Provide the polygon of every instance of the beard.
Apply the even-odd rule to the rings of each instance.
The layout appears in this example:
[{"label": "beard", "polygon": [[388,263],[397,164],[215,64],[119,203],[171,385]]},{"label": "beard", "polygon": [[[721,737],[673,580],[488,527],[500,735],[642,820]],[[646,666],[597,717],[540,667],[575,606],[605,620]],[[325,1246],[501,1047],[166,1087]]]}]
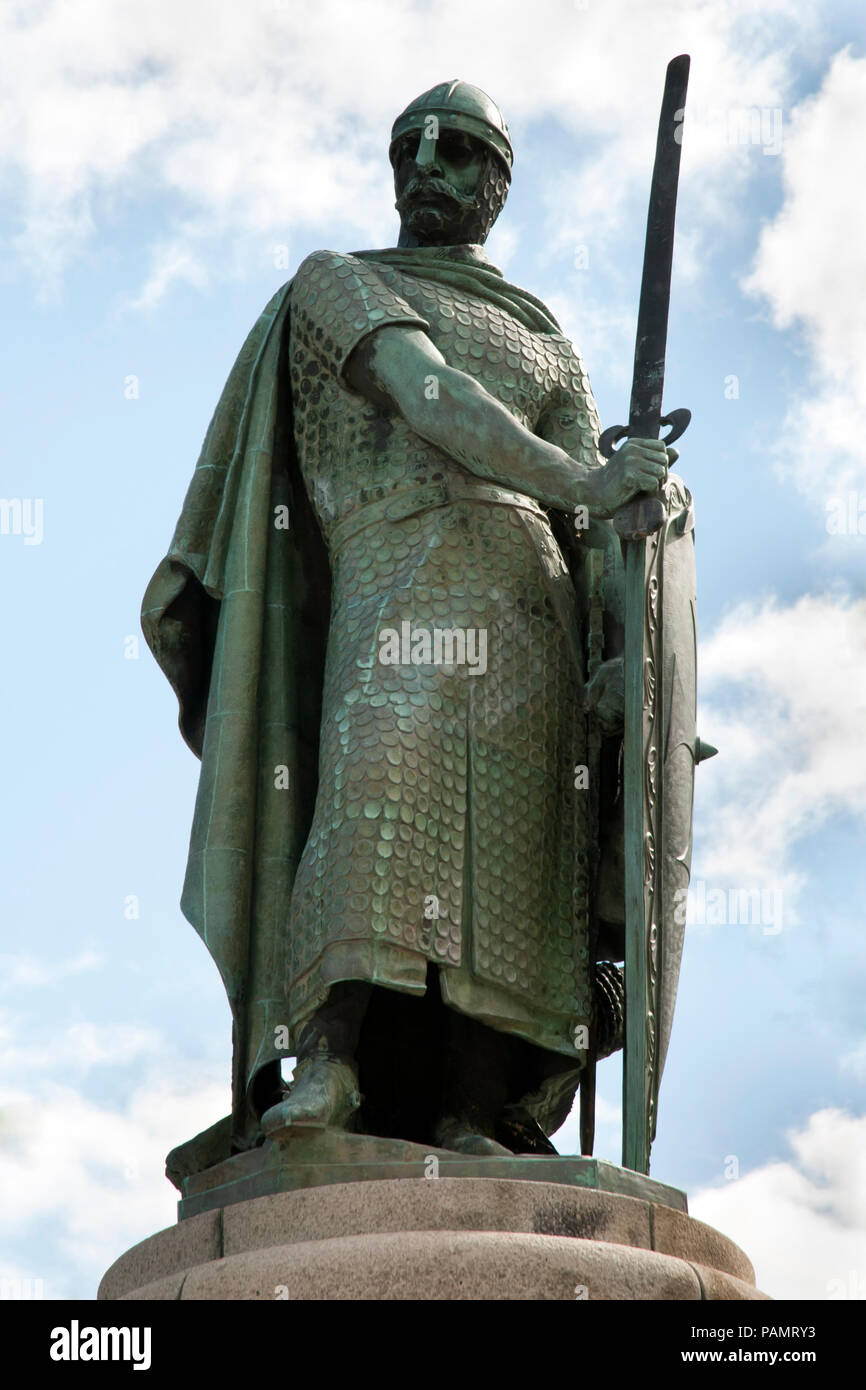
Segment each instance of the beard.
[{"label": "beard", "polygon": [[403,226],[420,245],[434,245],[483,244],[506,200],[511,173],[491,151],[487,157],[473,195],[464,194],[440,177],[417,172],[399,195],[395,204]]},{"label": "beard", "polygon": [[475,195],[463,194],[441,178],[420,176],[412,179],[397,199],[395,205],[405,226],[420,238],[456,243],[474,239],[469,230],[478,222],[479,200]]}]

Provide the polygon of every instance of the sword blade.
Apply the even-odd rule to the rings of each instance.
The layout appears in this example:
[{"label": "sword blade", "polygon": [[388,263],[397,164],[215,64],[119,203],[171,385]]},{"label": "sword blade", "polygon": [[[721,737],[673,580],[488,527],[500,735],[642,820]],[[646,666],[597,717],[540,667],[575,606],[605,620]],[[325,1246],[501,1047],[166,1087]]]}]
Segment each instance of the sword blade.
[{"label": "sword blade", "polygon": [[[640,497],[632,500],[615,518],[615,526],[624,538],[625,587],[624,834],[625,862],[625,1040],[623,1070],[623,1166],[648,1174],[652,1138],[655,1058],[647,1020],[654,1010],[648,959],[647,866],[645,859],[645,783],[650,742],[644,708],[648,698],[661,699],[657,684],[651,698],[646,691],[647,534],[659,528],[665,515],[661,498]],[[659,438],[682,125],[690,59],[681,54],[668,65],[660,117],[649,207],[628,432],[632,437]],[[659,517],[642,514],[655,506]]]},{"label": "sword blade", "polygon": [[690,60],[688,55],[679,55],[668,64],[659,123],[649,205],[635,350],[628,430],[631,437],[659,438],[661,420],[676,208],[681,149],[682,123],[688,83]]}]

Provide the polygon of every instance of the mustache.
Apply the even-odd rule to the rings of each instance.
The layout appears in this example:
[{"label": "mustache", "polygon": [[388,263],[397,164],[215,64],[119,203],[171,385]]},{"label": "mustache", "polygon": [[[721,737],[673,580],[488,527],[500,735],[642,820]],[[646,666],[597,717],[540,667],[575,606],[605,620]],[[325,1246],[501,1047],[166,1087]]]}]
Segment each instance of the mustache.
[{"label": "mustache", "polygon": [[426,176],[420,175],[413,178],[396,201],[395,207],[401,214],[422,196],[434,194],[444,198],[459,208],[476,208],[479,202],[475,196],[461,193],[444,180],[435,176]]}]

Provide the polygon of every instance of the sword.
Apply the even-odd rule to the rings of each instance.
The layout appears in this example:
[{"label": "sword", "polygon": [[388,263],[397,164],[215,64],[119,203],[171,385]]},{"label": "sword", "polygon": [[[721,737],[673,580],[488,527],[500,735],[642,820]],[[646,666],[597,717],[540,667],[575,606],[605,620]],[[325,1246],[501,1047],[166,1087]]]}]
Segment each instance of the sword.
[{"label": "sword", "polygon": [[[616,513],[612,523],[622,539],[625,567],[625,683],[624,786],[625,832],[625,1033],[623,1080],[623,1166],[647,1174],[651,1143],[654,1135],[657,1065],[653,1043],[656,1031],[647,1024],[654,1007],[649,957],[655,943],[649,941],[647,901],[654,889],[657,863],[645,863],[643,806],[646,753],[644,734],[644,628],[647,539],[660,529],[667,513],[660,489],[657,495],[638,495]],[[661,414],[682,125],[690,61],[688,54],[673,59],[667,67],[650,195],[628,426],[610,426],[600,437],[599,450],[610,458],[618,441],[626,437],[659,438],[667,425],[666,444],[682,436],[692,416],[685,408]]]},{"label": "sword", "polygon": [[[680,408],[667,415],[661,414],[681,139],[690,62],[688,54],[674,58],[667,67],[650,195],[628,426],[610,426],[599,437],[599,450],[608,458],[612,456],[615,444],[625,437],[659,438],[662,425],[671,427],[664,440],[667,445],[682,435],[690,422],[691,412]],[[634,540],[653,533],[661,527],[664,511],[662,499],[641,494],[619,510],[613,522],[622,537]]]}]

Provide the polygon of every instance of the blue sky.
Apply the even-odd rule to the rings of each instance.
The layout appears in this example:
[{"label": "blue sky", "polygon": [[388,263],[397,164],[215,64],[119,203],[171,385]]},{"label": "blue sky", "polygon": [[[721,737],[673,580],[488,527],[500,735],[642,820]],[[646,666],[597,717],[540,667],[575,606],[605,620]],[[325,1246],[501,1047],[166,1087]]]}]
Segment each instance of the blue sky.
[{"label": "blue sky", "polygon": [[[214,404],[238,349],[266,300],[312,249],[391,245],[397,230],[386,153],[391,120],[410,98],[447,76],[481,84],[503,108],[516,150],[513,190],[487,250],[508,277],[548,301],[586,360],[604,424],[625,419],[654,128],[667,59],[692,53],[665,400],[694,412],[677,467],[696,497],[701,732],[721,753],[698,770],[693,875],[707,893],[760,888],[782,896],[782,926],[690,923],[652,1174],[689,1190],[691,1209],[744,1244],[768,1293],[805,1298],[866,1296],[866,957],[862,945],[866,800],[866,494],[861,437],[866,401],[863,194],[855,178],[866,109],[865,26],[855,4],[587,2],[496,6],[446,3],[294,6],[158,1],[147,8],[75,0],[7,11],[1,20],[5,112],[1,140],[3,498],[43,500],[43,536],[33,545],[10,524],[0,537],[5,745],[0,996],[0,1274],[8,1291],[39,1279],[46,1296],[93,1297],[100,1273],[127,1246],[174,1220],[174,1191],[161,1175],[165,1151],[227,1111],[231,1019],[214,966],[178,908],[198,767],[177,733],[174,696],[137,634],[141,593],[166,548]],[[619,1063],[602,1067],[599,1153],[619,1161]],[[828,498],[864,521],[851,535],[828,531]],[[739,142],[741,112],[759,113],[759,140]],[[577,1140],[573,1118],[556,1141],[567,1152]],[[357,61],[368,25],[380,40]]]}]

